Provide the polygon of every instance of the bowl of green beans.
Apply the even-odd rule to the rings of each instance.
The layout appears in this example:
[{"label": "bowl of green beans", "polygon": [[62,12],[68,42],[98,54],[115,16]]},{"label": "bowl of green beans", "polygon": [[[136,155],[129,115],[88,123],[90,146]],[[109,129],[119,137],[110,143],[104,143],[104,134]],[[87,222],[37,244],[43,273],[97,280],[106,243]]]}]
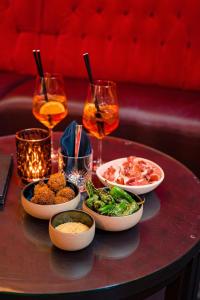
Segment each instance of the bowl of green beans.
[{"label": "bowl of green beans", "polygon": [[116,186],[97,189],[90,180],[86,184],[87,197],[83,202],[83,210],[89,214],[93,217],[96,223],[96,227],[103,230],[110,231],[121,231],[126,230],[133,227],[139,222],[141,218],[143,213],[143,209],[144,199],[137,195],[126,191]]}]

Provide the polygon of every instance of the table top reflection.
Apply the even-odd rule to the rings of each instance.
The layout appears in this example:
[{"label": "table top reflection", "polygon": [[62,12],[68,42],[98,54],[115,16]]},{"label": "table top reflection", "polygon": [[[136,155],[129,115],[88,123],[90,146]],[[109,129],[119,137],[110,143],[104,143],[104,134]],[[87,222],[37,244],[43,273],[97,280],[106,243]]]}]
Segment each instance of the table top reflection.
[{"label": "table top reflection", "polygon": [[[145,288],[143,283],[153,276],[158,276],[168,268],[196,249],[200,235],[198,216],[200,208],[200,196],[199,181],[190,171],[177,161],[164,154],[146,146],[125,140],[109,137],[103,139],[103,160],[107,161],[117,158],[133,155],[143,157],[152,160],[161,166],[165,173],[165,178],[162,184],[154,191],[145,195],[144,213],[141,222],[133,228],[123,232],[106,232],[97,229],[94,240],[90,246],[80,251],[74,252],[61,251],[52,245],[48,233],[48,222],[36,219],[26,214],[20,203],[21,187],[19,179],[16,173],[16,167],[15,163],[7,194],[5,207],[0,211],[0,218],[1,236],[0,245],[2,252],[0,259],[0,292],[15,294],[47,294],[53,297],[57,294],[64,294],[75,299],[90,299],[89,296],[101,297],[109,295],[109,291],[116,290],[118,297],[130,296],[129,285],[139,291]],[[15,154],[15,136],[0,137],[0,152]],[[59,143],[60,133],[56,133],[55,138],[55,144]],[[94,153],[97,146],[96,140],[92,138]],[[99,180],[94,176],[95,185],[101,186]]]}]

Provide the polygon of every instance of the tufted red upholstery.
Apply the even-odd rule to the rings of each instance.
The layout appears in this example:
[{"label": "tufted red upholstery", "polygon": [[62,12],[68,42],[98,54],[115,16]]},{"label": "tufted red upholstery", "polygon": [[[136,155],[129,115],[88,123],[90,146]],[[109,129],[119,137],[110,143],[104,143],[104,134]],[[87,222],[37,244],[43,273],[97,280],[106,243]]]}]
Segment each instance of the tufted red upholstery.
[{"label": "tufted red upholstery", "polygon": [[199,158],[200,146],[200,37],[198,24],[200,19],[200,0],[65,0],[0,0],[0,35],[1,39],[0,54],[0,135],[13,134],[19,129],[37,126],[41,126],[32,115],[32,98],[34,87],[34,77],[36,71],[32,54],[32,49],[37,48],[41,49],[45,71],[56,71],[65,75],[65,86],[69,103],[69,116],[54,129],[63,130],[71,120],[75,119],[80,123],[87,89],[88,80],[82,56],[83,52],[89,52],[92,64],[94,77],[117,80],[120,109],[120,125],[113,134],[122,137],[143,143],[165,152],[184,163],[200,177]]},{"label": "tufted red upholstery", "polygon": [[153,0],[149,1],[143,0],[125,0],[121,1],[111,0],[28,0],[0,0],[0,36],[8,37],[1,43],[0,52],[0,69],[13,71],[23,74],[35,74],[35,68],[31,54],[32,48],[40,48],[43,54],[45,70],[62,72],[65,76],[76,77],[82,77],[86,76],[81,54],[87,51],[91,56],[95,77],[100,78],[109,78],[140,83],[156,84],[164,86],[179,87],[190,89],[200,89],[200,37],[198,25],[200,18],[200,2],[196,0]]}]

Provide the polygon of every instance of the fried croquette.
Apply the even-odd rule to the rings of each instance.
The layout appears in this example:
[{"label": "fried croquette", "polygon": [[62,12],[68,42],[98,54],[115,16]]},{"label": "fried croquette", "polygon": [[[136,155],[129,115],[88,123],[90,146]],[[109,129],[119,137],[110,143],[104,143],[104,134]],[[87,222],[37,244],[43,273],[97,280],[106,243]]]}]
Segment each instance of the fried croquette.
[{"label": "fried croquette", "polygon": [[36,194],[31,198],[31,202],[38,204],[44,205],[49,204],[54,204],[55,195],[53,191],[49,189],[47,185],[43,185],[45,186],[42,186],[38,189]]},{"label": "fried croquette", "polygon": [[56,192],[65,187],[66,186],[66,182],[64,174],[60,173],[56,173],[51,175],[48,181],[48,184],[49,188],[55,192]]},{"label": "fried croquette", "polygon": [[75,197],[75,193],[70,187],[66,187],[66,182],[64,174],[60,173],[56,173],[51,175],[47,183],[47,185],[44,181],[40,181],[34,188],[34,194],[32,198],[31,197],[31,202],[38,204],[44,205],[47,204],[59,204],[64,203],[71,200]]},{"label": "fried croquette", "polygon": [[48,186],[43,182],[45,181],[39,181],[39,183],[35,185],[34,190],[34,195],[36,195],[39,191],[41,187]]},{"label": "fried croquette", "polygon": [[66,201],[68,201],[72,200],[75,196],[75,192],[69,187],[66,187],[62,189],[57,192],[56,196],[58,196],[66,198]]},{"label": "fried croquette", "polygon": [[54,200],[54,204],[59,204],[64,203],[70,201],[66,198],[61,196],[55,196]]}]

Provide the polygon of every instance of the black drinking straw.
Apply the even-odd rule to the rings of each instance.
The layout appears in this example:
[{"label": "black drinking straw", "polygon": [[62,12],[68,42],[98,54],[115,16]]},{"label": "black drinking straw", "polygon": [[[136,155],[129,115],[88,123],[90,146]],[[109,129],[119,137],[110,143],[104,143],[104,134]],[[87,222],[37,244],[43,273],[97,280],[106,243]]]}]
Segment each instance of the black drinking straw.
[{"label": "black drinking straw", "polygon": [[[90,64],[89,55],[88,53],[84,53],[83,56],[86,68],[88,75],[89,81],[91,85],[92,93],[94,96],[94,83],[93,79],[92,72]],[[96,118],[101,118],[101,112],[99,106],[98,100],[96,96],[95,97],[95,106],[97,110],[96,114]],[[97,125],[99,133],[99,134],[103,134],[104,132],[104,124],[102,122],[98,121],[97,120]]]},{"label": "black drinking straw", "polygon": [[88,53],[84,53],[83,56],[86,67],[86,68],[88,75],[90,83],[93,84],[92,70],[91,69],[90,64],[89,55]]},{"label": "black drinking straw", "polygon": [[37,56],[36,50],[33,50],[33,53],[36,65],[38,73],[39,76],[42,77],[42,75],[39,63]]},{"label": "black drinking straw", "polygon": [[[92,93],[94,94],[94,85],[93,87],[94,82],[92,74],[91,66],[90,65],[89,55],[90,54],[86,53],[84,54],[83,55],[84,60],[86,67],[86,68],[88,75],[89,81],[91,85],[92,89]],[[97,98],[95,96],[95,105],[98,113],[100,113],[100,110]],[[101,115],[98,116],[101,117]]]},{"label": "black drinking straw", "polygon": [[41,79],[43,87],[44,96],[46,101],[48,101],[47,91],[45,82],[43,69],[41,57],[40,52],[40,50],[33,50],[33,53],[35,61],[37,67],[38,73]]}]

